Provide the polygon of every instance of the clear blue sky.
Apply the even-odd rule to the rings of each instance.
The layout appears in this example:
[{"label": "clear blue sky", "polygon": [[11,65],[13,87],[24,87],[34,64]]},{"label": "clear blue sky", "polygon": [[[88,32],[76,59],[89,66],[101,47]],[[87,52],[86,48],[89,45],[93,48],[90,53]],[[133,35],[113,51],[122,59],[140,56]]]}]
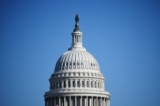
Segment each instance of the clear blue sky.
[{"label": "clear blue sky", "polygon": [[160,29],[160,0],[83,0],[79,1],[63,0],[36,0],[38,1],[32,0],[1,0],[0,3],[0,79],[0,106],[44,106],[44,97],[43,99],[44,92],[49,90],[49,82],[48,80],[53,72],[57,60],[71,45],[71,33],[73,30],[75,22],[74,17],[78,12],[80,19],[80,28],[83,33],[83,46],[96,58],[99,63],[101,71],[106,79],[106,90],[111,93],[111,106],[160,106]]}]

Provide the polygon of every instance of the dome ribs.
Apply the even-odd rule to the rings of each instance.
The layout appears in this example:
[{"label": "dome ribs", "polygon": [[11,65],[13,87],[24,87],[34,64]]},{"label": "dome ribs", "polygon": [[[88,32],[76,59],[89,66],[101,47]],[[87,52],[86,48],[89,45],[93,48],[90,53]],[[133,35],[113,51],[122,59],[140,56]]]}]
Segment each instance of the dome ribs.
[{"label": "dome ribs", "polygon": [[55,67],[55,72],[64,71],[71,70],[75,71],[75,69],[80,70],[80,71],[82,70],[86,71],[84,70],[89,70],[87,71],[92,70],[99,71],[99,67],[97,62],[96,60],[89,52],[80,50],[71,50],[69,51],[64,53],[58,60]]},{"label": "dome ribs", "polygon": [[66,66],[65,69],[68,69],[69,67],[69,58],[71,53],[69,51],[69,55],[66,56],[65,62]]},{"label": "dome ribs", "polygon": [[80,64],[81,68],[84,68],[83,64],[84,66],[84,55],[81,53],[83,52],[79,52],[81,56],[82,61],[81,59]]}]

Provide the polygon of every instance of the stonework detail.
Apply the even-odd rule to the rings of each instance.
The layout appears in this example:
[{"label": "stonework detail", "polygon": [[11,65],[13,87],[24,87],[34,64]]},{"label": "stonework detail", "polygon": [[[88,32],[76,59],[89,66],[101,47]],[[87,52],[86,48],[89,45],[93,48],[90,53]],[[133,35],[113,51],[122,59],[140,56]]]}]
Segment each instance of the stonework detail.
[{"label": "stonework detail", "polygon": [[46,92],[45,92],[44,96],[45,100],[45,106],[110,106],[110,96],[109,92],[105,91],[105,79],[100,71],[100,69],[97,60],[88,52],[86,50],[82,45],[82,32],[80,31],[78,23],[79,21],[78,15],[76,15],[75,22],[76,20],[75,28],[72,33],[72,42],[71,46],[68,50],[68,51],[63,54],[58,60],[55,66],[54,72],[51,76],[49,80],[50,84],[50,90]]}]

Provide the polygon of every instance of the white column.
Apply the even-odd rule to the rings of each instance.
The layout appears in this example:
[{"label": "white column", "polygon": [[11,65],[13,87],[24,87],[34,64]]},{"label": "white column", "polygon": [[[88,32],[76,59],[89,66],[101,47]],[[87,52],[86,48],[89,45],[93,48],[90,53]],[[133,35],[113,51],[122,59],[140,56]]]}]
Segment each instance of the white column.
[{"label": "white column", "polygon": [[66,97],[64,95],[64,103],[63,101],[64,106],[66,106]]},{"label": "white column", "polygon": [[92,97],[90,97],[90,105],[88,106],[93,106],[92,104],[93,100],[92,102]]},{"label": "white column", "polygon": [[110,106],[110,100],[111,99],[107,98],[107,106]]},{"label": "white column", "polygon": [[86,106],[88,106],[88,95],[86,98]]},{"label": "white column", "polygon": [[66,79],[66,88],[68,88],[68,79]]},{"label": "white column", "polygon": [[96,102],[97,105],[95,106],[98,106],[98,101],[99,103],[98,98],[97,96],[96,99],[97,104]]},{"label": "white column", "polygon": [[106,103],[105,98],[103,98],[104,102],[103,103],[104,105],[102,106],[106,106]]},{"label": "white column", "polygon": [[102,97],[100,97],[100,106],[104,106],[102,104]]},{"label": "white column", "polygon": [[94,103],[93,97],[92,95],[91,100],[91,106],[94,106],[94,104],[93,101]]},{"label": "white column", "polygon": [[77,96],[75,96],[75,106],[77,106]]},{"label": "white column", "polygon": [[104,98],[102,98],[102,106],[104,106]]},{"label": "white column", "polygon": [[69,101],[67,97],[66,95],[65,100],[65,106],[66,106],[70,105],[69,104],[68,105]]},{"label": "white column", "polygon": [[57,97],[58,99],[56,105],[60,106],[59,105],[59,97]]},{"label": "white column", "polygon": [[48,105],[50,106],[50,97],[48,100]]},{"label": "white column", "polygon": [[93,96],[93,106],[97,106],[95,104],[95,98]]},{"label": "white column", "polygon": [[49,101],[47,97],[47,106],[49,106]]},{"label": "white column", "polygon": [[66,100],[67,104],[66,102],[67,106],[69,106],[69,97],[66,97]]},{"label": "white column", "polygon": [[88,79],[88,88],[90,88],[90,79]]},{"label": "white column", "polygon": [[54,97],[54,106],[56,106],[56,97]]},{"label": "white column", "polygon": [[77,88],[77,79],[75,79],[75,88]]},{"label": "white column", "polygon": [[69,96],[69,105],[67,106],[71,106],[71,96]]},{"label": "white column", "polygon": [[64,81],[62,79],[61,84],[61,88],[64,88]]},{"label": "white column", "polygon": [[80,106],[82,106],[82,96],[80,96]]},{"label": "white column", "polygon": [[86,79],[84,79],[84,88],[86,88]]},{"label": "white column", "polygon": [[59,97],[59,106],[61,106],[61,97]]},{"label": "white column", "polygon": [[88,97],[88,106],[92,106],[90,104],[90,97]]},{"label": "white column", "polygon": [[80,89],[82,86],[82,80],[81,79],[79,80],[80,84]]},{"label": "white column", "polygon": [[61,106],[64,106],[64,99],[65,98],[61,97]]},{"label": "white column", "polygon": [[47,106],[47,99],[45,99],[45,106]]},{"label": "white column", "polygon": [[72,79],[70,79],[70,87],[72,88],[73,87],[72,83]]}]

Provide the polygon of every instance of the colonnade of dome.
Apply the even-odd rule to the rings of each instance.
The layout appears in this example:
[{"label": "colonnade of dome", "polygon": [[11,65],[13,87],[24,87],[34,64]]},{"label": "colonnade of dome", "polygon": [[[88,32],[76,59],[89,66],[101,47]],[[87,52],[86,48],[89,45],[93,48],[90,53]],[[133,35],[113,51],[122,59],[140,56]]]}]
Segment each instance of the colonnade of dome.
[{"label": "colonnade of dome", "polygon": [[50,80],[49,78],[50,84],[50,90],[51,90],[55,91],[54,90],[58,91],[56,90],[63,91],[67,91],[64,89],[72,89],[68,91],[73,91],[71,90],[76,89],[77,92],[80,89],[87,89],[89,91],[93,91],[93,90],[101,92],[104,91],[104,84],[105,80],[102,74],[98,73],[84,72],[79,71],[81,72],[61,72],[52,74]]},{"label": "colonnade of dome", "polygon": [[46,98],[45,101],[45,106],[110,106],[110,99],[102,96],[94,96],[78,95],[65,95],[63,96],[57,96],[50,98]]}]

